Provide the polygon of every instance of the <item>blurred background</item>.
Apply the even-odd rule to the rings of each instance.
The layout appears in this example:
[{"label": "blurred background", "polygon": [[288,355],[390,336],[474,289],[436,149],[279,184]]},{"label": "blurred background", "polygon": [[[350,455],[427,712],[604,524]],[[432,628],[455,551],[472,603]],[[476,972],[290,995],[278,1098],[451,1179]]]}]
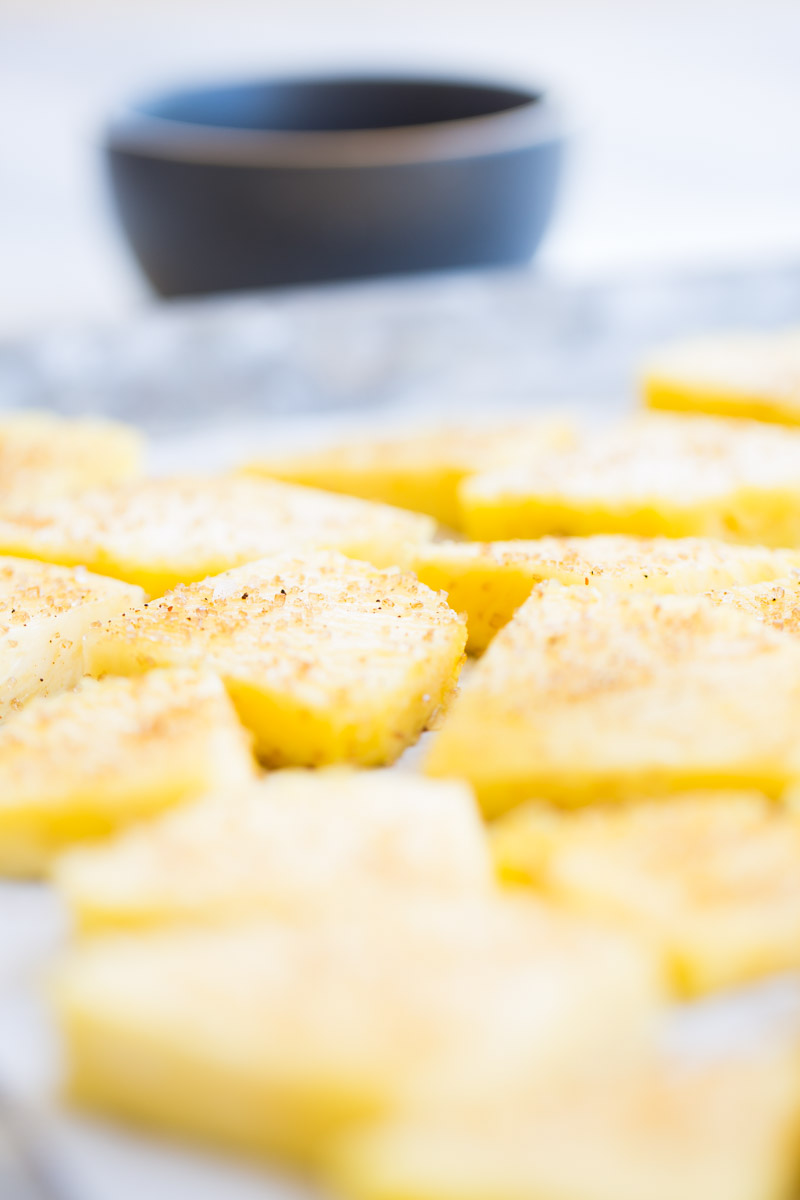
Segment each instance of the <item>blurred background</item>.
[{"label": "blurred background", "polygon": [[103,122],[121,100],[163,83],[300,69],[416,69],[551,84],[567,107],[575,137],[558,215],[535,266],[542,276],[584,280],[652,269],[800,262],[800,149],[796,127],[800,101],[800,3],[790,0],[223,0],[0,0],[0,337],[125,316],[151,300],[118,232],[108,201],[98,147]]}]

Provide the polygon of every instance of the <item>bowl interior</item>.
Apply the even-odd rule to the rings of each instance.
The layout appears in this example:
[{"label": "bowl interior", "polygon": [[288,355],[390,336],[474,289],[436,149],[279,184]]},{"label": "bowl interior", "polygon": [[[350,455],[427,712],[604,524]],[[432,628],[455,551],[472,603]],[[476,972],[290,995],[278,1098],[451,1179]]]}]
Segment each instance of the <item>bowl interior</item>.
[{"label": "bowl interior", "polygon": [[143,115],[175,122],[209,127],[282,132],[321,132],[371,130],[418,126],[490,116],[542,101],[539,94],[508,88],[421,80],[363,79],[307,80],[297,79],[223,85],[171,92],[136,106]]}]

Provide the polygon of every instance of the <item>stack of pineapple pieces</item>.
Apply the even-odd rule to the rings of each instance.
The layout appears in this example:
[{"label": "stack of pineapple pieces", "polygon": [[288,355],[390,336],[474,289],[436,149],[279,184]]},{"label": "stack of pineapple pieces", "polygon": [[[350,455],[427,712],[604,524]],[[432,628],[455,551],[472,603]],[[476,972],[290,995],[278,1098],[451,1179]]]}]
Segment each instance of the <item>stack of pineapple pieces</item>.
[{"label": "stack of pineapple pieces", "polygon": [[[78,940],[54,973],[52,995],[64,1036],[68,1091],[79,1103],[145,1124],[304,1165],[342,1194],[372,1200],[773,1200],[791,1195],[800,1148],[800,1045],[794,1023],[698,1055],[670,1044],[676,1004],[800,967],[800,433],[745,421],[643,415],[624,428],[581,441],[554,422],[448,435],[250,464],[240,476],[149,480],[130,470],[36,489],[35,466],[21,467],[0,502],[0,870],[11,876],[50,875],[74,916]],[[434,722],[422,770],[384,770]],[[453,700],[465,645],[481,657]],[[454,528],[449,540],[434,540],[436,516]],[[37,417],[46,444],[62,430]],[[475,543],[463,535],[517,539]]]}]

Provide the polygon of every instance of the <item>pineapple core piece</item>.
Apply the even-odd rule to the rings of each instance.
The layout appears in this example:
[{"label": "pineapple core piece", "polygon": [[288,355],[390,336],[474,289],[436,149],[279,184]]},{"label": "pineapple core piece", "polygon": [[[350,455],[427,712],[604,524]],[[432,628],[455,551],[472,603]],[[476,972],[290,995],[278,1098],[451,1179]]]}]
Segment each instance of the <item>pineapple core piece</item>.
[{"label": "pineapple core piece", "polygon": [[275,478],[381,501],[431,515],[444,524],[458,529],[462,521],[457,489],[462,480],[475,473],[525,460],[548,450],[570,446],[574,435],[569,423],[548,416],[486,428],[471,426],[448,427],[374,440],[352,440],[329,448],[279,457],[262,458],[245,465],[244,473]]},{"label": "pineapple core piece", "polygon": [[143,453],[142,438],[133,428],[120,423],[98,419],[60,417],[50,413],[35,411],[5,413],[0,418],[0,506],[65,496],[91,487],[134,478],[141,474]]},{"label": "pineapple core piece", "polygon": [[485,653],[452,708],[430,752],[425,769],[432,775],[467,778],[474,786],[486,813],[492,816],[525,799],[540,798],[569,805],[694,788],[757,787],[774,796],[800,775],[800,643],[730,606],[714,604],[706,598],[632,593],[622,595],[548,582],[539,585]]},{"label": "pineapple core piece", "polygon": [[42,874],[55,854],[72,843],[103,838],[133,820],[147,817],[214,787],[244,785],[256,774],[248,740],[222,684],[216,676],[187,670],[167,670],[131,679],[85,680],[76,691],[34,700],[18,715],[0,726],[0,872],[17,876]]},{"label": "pineapple core piece", "polygon": [[652,414],[600,434],[574,450],[551,453],[527,464],[472,477],[461,486],[465,530],[471,538],[483,539],[536,537],[545,534],[582,535],[597,533],[621,533],[645,536],[703,536],[738,542],[793,547],[800,546],[800,432],[754,422]]},{"label": "pineapple core piece", "polygon": [[335,549],[381,566],[404,565],[413,546],[434,536],[432,519],[377,504],[273,481],[221,476],[147,479],[119,487],[97,489],[69,500],[34,502],[5,510],[0,517],[0,552],[67,564],[81,563],[92,570],[140,585],[151,595],[159,595],[178,584],[192,582],[274,553],[320,548]]},{"label": "pineapple core piece", "polygon": [[329,768],[316,771],[280,770],[245,791],[223,787],[221,791],[138,829],[127,831],[108,846],[73,851],[58,863],[56,878],[81,927],[93,930],[103,926],[137,926],[190,919],[232,918],[259,911],[292,917],[297,913],[325,910],[332,896],[346,889],[386,887],[461,892],[488,891],[493,877],[484,830],[471,791],[462,783],[428,780],[410,773]]},{"label": "pineapple core piece", "polygon": [[643,366],[642,389],[645,402],[650,408],[714,414],[794,425],[800,424],[800,329],[769,332],[726,333],[697,338],[667,346],[653,353]]},{"label": "pineapple core piece", "polygon": [[500,1097],[471,1111],[442,1112],[433,1116],[410,1113],[340,1135],[327,1154],[328,1178],[336,1194],[367,1200],[644,1200],[792,1200],[796,1170],[796,1151],[800,1122],[800,1079],[796,1047],[761,1037],[731,1052],[701,1055],[653,1053],[633,1065],[611,1071],[588,1071],[528,1098]]},{"label": "pineapple core piece", "polygon": [[92,675],[137,673],[161,665],[206,665],[223,677],[244,724],[254,731],[258,755],[270,765],[314,766],[338,761],[377,766],[394,759],[417,737],[452,691],[462,660],[466,636],[465,621],[411,574],[378,569],[333,552],[317,551],[303,557],[275,556],[177,590],[93,632],[86,642],[87,670]]},{"label": "pineapple core piece", "polygon": [[639,932],[662,952],[677,990],[690,996],[738,984],[775,972],[800,967],[800,818],[757,793],[687,793],[619,808],[593,808],[567,814],[537,803],[526,804],[503,817],[492,828],[492,846],[499,873],[511,882],[526,881],[572,908],[617,921]]},{"label": "pineapple core piece", "polygon": [[800,552],[753,546],[738,546],[710,539],[633,538],[620,535],[599,535],[582,538],[544,537],[536,540],[487,543],[434,542],[417,549],[411,563],[412,570],[431,588],[447,592],[450,606],[467,615],[469,651],[481,652],[529,595],[534,584],[552,578],[566,585],[592,585],[603,590],[691,593],[775,579],[800,566]]},{"label": "pineapple core piece", "polygon": [[328,1136],[348,1123],[383,1113],[403,1096],[424,1096],[427,1104],[496,1087],[519,1074],[545,1080],[591,1053],[619,1055],[619,1046],[646,1039],[662,998],[660,979],[647,952],[626,936],[558,913],[527,897],[393,894],[384,888],[369,896],[331,897],[327,911],[289,921],[266,920],[203,928],[190,926],[88,939],[68,956],[55,981],[55,998],[65,1036],[69,1093],[79,1102],[148,1124],[237,1147],[303,1158],[318,1154]]},{"label": "pineapple core piece", "polygon": [[89,573],[83,568],[72,569],[14,558],[0,558],[0,721],[35,696],[58,692],[75,686],[83,674],[83,636],[93,623],[105,620],[141,603],[144,598],[141,589]]}]

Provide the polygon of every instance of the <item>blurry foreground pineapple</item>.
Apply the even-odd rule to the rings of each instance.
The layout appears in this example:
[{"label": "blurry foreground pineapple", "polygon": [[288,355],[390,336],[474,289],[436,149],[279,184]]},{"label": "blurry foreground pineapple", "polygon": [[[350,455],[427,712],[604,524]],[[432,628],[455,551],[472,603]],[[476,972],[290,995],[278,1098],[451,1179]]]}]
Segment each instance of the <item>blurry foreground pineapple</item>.
[{"label": "blurry foreground pineapple", "polygon": [[716,414],[796,425],[800,423],[800,330],[793,329],[774,332],[726,333],[697,338],[665,347],[653,353],[645,364],[642,375],[642,386],[645,403],[651,408]]},{"label": "blurry foreground pineapple", "polygon": [[91,574],[81,567],[73,569],[12,558],[0,558],[0,721],[34,696],[55,693],[75,686],[83,674],[83,636],[94,623],[108,619],[140,603],[144,597],[139,588]]},{"label": "blurry foreground pineapple", "polygon": [[35,875],[44,872],[52,856],[68,844],[107,836],[121,826],[215,787],[243,788],[255,773],[247,738],[219,678],[190,671],[155,671],[136,679],[87,680],[75,691],[31,701],[21,713],[0,725],[0,872],[15,875]]},{"label": "blurry foreground pineapple", "polygon": [[585,1073],[529,1098],[493,1097],[473,1112],[443,1112],[434,1117],[407,1116],[343,1135],[329,1155],[329,1180],[337,1194],[355,1200],[793,1200],[797,1169],[797,1149],[800,1136],[800,1076],[796,1046],[761,1039],[724,1056],[650,1055],[634,1067],[619,1064],[615,1071]]},{"label": "blurry foreground pineapple", "polygon": [[74,851],[59,862],[56,879],[82,927],[134,926],[184,920],[214,920],[261,911],[285,916],[324,910],[341,891],[361,887],[462,892],[489,891],[492,875],[485,834],[470,790],[461,783],[427,780],[411,773],[330,768],[312,772],[289,770],[275,773],[249,789],[223,787],[215,794],[123,835],[106,847]]},{"label": "blurry foreground pineapple", "polygon": [[14,503],[66,496],[94,486],[119,482],[137,477],[142,471],[142,439],[134,429],[121,423],[91,418],[65,418],[41,411],[3,413],[0,417],[0,507]]},{"label": "blurry foreground pineapple", "polygon": [[411,574],[377,569],[333,552],[317,551],[301,557],[275,556],[176,590],[118,621],[111,621],[86,639],[87,670],[91,675],[131,674],[169,665],[207,666],[223,677],[243,722],[255,732],[257,753],[269,764],[310,766],[342,761],[375,766],[394,760],[416,738],[452,691],[462,660],[466,636],[465,621]]},{"label": "blurry foreground pineapple", "polygon": [[633,942],[606,929],[579,922],[524,897],[393,896],[385,888],[368,898],[362,893],[331,895],[328,910],[309,918],[92,938],[70,953],[55,980],[55,1000],[65,1040],[69,1092],[78,1102],[147,1124],[245,1149],[306,1158],[320,1154],[327,1136],[352,1122],[386,1113],[405,1096],[435,1105],[463,1095],[495,1094],[510,1079],[535,1077],[543,1087],[564,1068],[594,1055],[617,1056],[648,1036],[660,1005],[660,981],[651,958]]},{"label": "blurry foreground pineapple", "polygon": [[647,593],[613,594],[551,582],[538,585],[508,625],[499,633],[457,697],[431,749],[425,769],[432,775],[466,778],[474,786],[486,814],[494,815],[525,799],[538,797],[571,805],[694,788],[756,787],[775,796],[800,775],[800,643],[728,605],[718,605],[703,597],[661,596]]},{"label": "blurry foreground pineapple", "polygon": [[538,540],[487,543],[435,542],[417,548],[410,567],[432,589],[446,591],[452,608],[467,615],[469,651],[481,652],[529,595],[534,584],[552,578],[566,585],[591,586],[613,591],[651,591],[667,593],[691,593],[775,579],[800,566],[800,552],[789,550],[773,550],[756,546],[736,546],[718,540],[665,538],[644,539],[617,535],[601,535],[582,538],[544,537]]},{"label": "blurry foreground pineapple", "polygon": [[549,534],[623,533],[645,536],[703,536],[738,542],[793,547],[800,546],[800,431],[776,428],[755,422],[652,414],[604,432],[574,450],[552,452],[524,465],[473,476],[460,487],[465,529],[475,539],[529,538]]},{"label": "blurry foreground pineapple", "polygon": [[270,554],[314,548],[333,548],[382,566],[405,564],[413,546],[432,537],[435,525],[429,518],[368,502],[267,480],[210,476],[142,480],[128,485],[95,490],[69,500],[32,502],[5,510],[0,517],[0,552],[68,564],[80,563],[95,571],[140,585],[151,595],[159,595],[178,584],[195,581]]},{"label": "blurry foreground pineapple", "polygon": [[607,917],[641,933],[664,954],[679,992],[696,994],[741,983],[778,971],[800,967],[800,818],[756,793],[690,793],[615,809],[600,808],[565,814],[531,802],[496,822],[491,839],[500,875],[512,881],[529,881],[552,898],[597,917]]},{"label": "blurry foreground pineapple", "polygon": [[573,440],[572,429],[566,421],[543,417],[488,427],[461,425],[376,440],[354,440],[322,450],[257,459],[243,468],[246,474],[266,476],[376,500],[432,515],[440,522],[456,529],[461,525],[461,511],[458,499],[458,485],[471,474],[527,459],[553,449],[567,447]]}]

